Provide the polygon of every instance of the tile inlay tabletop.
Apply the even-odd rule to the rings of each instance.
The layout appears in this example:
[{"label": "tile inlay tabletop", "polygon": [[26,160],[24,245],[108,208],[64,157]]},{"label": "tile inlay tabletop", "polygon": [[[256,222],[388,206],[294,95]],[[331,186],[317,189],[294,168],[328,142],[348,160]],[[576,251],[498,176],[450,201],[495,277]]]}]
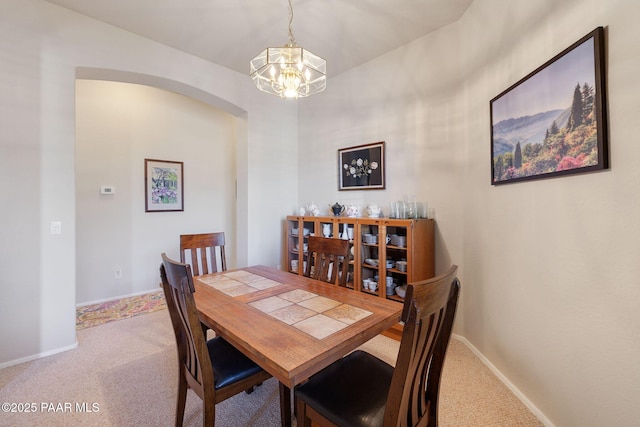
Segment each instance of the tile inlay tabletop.
[{"label": "tile inlay tabletop", "polygon": [[253,307],[294,327],[318,339],[322,339],[372,314],[372,312],[365,310],[302,290],[295,290],[248,303]]},{"label": "tile inlay tabletop", "polygon": [[243,271],[233,271],[235,272],[224,273],[219,275],[200,277],[200,281],[232,297],[248,294],[280,285],[282,284],[275,281],[261,276]]},{"label": "tile inlay tabletop", "polygon": [[402,313],[402,304],[388,299],[370,295],[265,266],[254,266],[194,277],[194,297],[201,322],[231,343],[240,351],[280,381],[281,422],[283,426],[291,426],[291,389],[369,340],[397,323]]}]

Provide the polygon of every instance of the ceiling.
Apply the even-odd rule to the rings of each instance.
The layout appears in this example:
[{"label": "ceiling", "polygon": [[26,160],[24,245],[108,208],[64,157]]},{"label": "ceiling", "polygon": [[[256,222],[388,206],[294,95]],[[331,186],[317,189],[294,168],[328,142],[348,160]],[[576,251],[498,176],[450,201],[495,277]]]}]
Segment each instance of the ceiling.
[{"label": "ceiling", "polygon": [[[284,46],[288,41],[289,10],[287,0],[46,0],[52,3],[194,55],[245,74],[249,74],[249,61],[267,47]],[[473,0],[293,0],[293,34],[298,45],[327,60],[327,74],[329,78],[361,64],[451,23],[459,19]]]}]

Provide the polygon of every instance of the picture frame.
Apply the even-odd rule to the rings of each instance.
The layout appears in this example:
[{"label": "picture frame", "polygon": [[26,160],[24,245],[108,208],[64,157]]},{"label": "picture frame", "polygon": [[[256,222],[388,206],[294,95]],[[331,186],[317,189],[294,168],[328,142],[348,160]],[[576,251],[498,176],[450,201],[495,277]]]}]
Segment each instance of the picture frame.
[{"label": "picture frame", "polygon": [[183,162],[175,161],[151,159],[145,159],[145,212],[161,212],[184,211],[184,192],[183,169]]},{"label": "picture frame", "polygon": [[496,185],[601,170],[609,168],[608,121],[606,110],[606,84],[604,28],[598,27],[490,101],[491,123],[491,184]]},{"label": "picture frame", "polygon": [[374,143],[361,145],[340,149],[338,151],[338,191],[353,190],[370,190],[385,189],[385,146],[384,141]]}]

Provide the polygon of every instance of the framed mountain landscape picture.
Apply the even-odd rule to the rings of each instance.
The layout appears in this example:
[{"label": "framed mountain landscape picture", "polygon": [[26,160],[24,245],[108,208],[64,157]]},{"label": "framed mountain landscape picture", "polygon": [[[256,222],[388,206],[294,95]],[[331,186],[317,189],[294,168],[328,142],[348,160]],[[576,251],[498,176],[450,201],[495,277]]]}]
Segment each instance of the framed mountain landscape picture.
[{"label": "framed mountain landscape picture", "polygon": [[605,86],[604,29],[599,27],[490,101],[491,121],[491,158],[492,172],[491,181],[493,185],[599,170],[608,168],[608,134]]}]

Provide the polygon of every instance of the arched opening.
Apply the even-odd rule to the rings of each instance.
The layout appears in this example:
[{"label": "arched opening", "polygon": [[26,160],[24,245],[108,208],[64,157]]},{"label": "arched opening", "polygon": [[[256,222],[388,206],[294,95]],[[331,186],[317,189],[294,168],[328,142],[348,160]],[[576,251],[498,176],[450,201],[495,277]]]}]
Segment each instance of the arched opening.
[{"label": "arched opening", "polygon": [[[242,158],[247,139],[246,113],[225,101],[195,88],[157,77],[110,70],[81,68],[77,72],[76,99],[76,302],[82,304],[147,292],[157,288],[157,267],[160,252],[166,252],[178,258],[178,234],[224,230],[227,235],[227,250],[230,267],[242,264],[247,255],[247,246],[243,231],[247,229],[246,216],[242,207],[246,202],[246,181],[238,177],[239,165],[247,160]],[[184,162],[185,203],[184,212],[144,213],[144,158]],[[104,185],[115,187],[115,194],[104,195],[98,190]]]}]

